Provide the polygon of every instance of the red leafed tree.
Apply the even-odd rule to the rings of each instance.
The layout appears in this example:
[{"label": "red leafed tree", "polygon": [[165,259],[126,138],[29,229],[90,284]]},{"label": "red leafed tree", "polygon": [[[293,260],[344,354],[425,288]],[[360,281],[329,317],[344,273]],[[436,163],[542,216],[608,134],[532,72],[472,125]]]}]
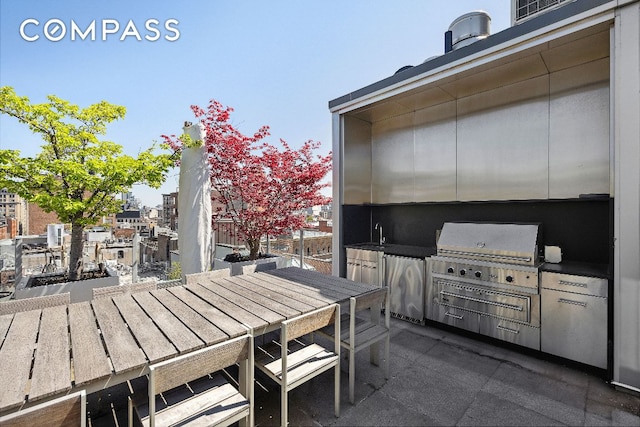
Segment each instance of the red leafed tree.
[{"label": "red leafed tree", "polygon": [[[330,203],[330,198],[321,195],[321,190],[331,185],[321,180],[331,171],[331,152],[326,156],[315,155],[313,151],[320,147],[320,142],[308,140],[297,150],[292,149],[284,140],[280,140],[280,148],[265,142],[264,138],[269,136],[269,128],[265,125],[251,136],[245,136],[229,122],[232,109],[212,99],[206,110],[197,106],[191,107],[196,117],[206,128],[205,146],[209,164],[213,199],[218,207],[213,217],[232,219],[237,231],[249,246],[251,260],[258,258],[261,237],[278,235],[302,228],[305,222],[305,208]],[[178,153],[192,142],[184,135],[179,137],[163,135],[164,141]]]}]

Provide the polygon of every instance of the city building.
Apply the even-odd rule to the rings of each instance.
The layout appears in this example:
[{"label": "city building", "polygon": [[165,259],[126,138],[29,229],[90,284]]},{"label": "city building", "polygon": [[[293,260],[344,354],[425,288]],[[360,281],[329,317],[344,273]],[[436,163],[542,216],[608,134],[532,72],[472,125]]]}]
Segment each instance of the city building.
[{"label": "city building", "polygon": [[6,189],[0,189],[0,224],[6,224],[10,218],[15,218],[18,224],[18,228],[24,233],[28,233],[28,219],[27,217],[28,213],[27,204],[25,200],[17,194],[8,192]]}]

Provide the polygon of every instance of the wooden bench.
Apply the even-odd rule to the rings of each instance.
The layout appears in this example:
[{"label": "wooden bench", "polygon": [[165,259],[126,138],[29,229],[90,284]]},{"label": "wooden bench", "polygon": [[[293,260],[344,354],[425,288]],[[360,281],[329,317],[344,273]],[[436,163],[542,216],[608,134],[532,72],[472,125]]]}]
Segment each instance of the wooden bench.
[{"label": "wooden bench", "polygon": [[[144,426],[180,425],[197,420],[199,425],[229,425],[242,420],[249,425],[253,425],[253,338],[251,333],[243,336],[233,339],[155,364],[150,367],[148,386],[148,394],[134,394],[129,400],[128,410],[129,426],[133,425],[133,417],[134,411]],[[236,363],[240,363],[239,390],[232,386],[221,374],[209,375]]]},{"label": "wooden bench", "polygon": [[84,390],[58,398],[0,417],[0,426],[5,427],[23,427],[27,426],[32,427],[41,426],[64,427],[85,427],[87,419],[86,412],[86,394]]},{"label": "wooden bench", "polygon": [[281,426],[287,426],[288,420],[288,392],[303,383],[334,367],[334,404],[335,416],[339,418],[340,408],[340,345],[339,340],[334,339],[334,351],[329,350],[318,344],[314,343],[296,348],[298,338],[332,324],[335,336],[340,336],[340,322],[335,320],[340,318],[340,307],[337,303],[285,321],[281,324],[280,343],[271,342],[258,348],[256,355],[256,367],[266,374],[266,375],[281,386]]}]

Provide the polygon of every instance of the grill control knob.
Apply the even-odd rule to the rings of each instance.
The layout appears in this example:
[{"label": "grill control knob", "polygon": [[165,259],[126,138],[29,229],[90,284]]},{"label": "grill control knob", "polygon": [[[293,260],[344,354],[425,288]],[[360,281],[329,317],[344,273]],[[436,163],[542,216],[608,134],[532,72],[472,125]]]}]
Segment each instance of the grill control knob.
[{"label": "grill control knob", "polygon": [[459,273],[462,277],[463,276],[466,274],[466,270],[465,269],[461,269]]},{"label": "grill control knob", "polygon": [[454,273],[454,268],[452,267],[448,267],[447,272],[450,273]]},{"label": "grill control knob", "polygon": [[476,271],[475,273],[475,277],[480,278],[482,277],[482,272],[480,271]]},{"label": "grill control knob", "polygon": [[512,276],[508,275],[509,276],[506,276],[505,280],[510,283],[513,282],[514,278]]}]

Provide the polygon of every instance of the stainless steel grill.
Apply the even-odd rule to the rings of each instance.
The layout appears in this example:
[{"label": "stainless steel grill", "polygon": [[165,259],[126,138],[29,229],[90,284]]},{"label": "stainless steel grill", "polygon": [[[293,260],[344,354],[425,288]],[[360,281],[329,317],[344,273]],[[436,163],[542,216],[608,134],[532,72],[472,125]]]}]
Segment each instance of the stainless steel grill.
[{"label": "stainless steel grill", "polygon": [[427,318],[479,333],[533,348],[539,349],[540,301],[538,278],[539,263],[538,258],[539,224],[474,223],[444,223],[437,245],[437,255],[430,259]]}]

